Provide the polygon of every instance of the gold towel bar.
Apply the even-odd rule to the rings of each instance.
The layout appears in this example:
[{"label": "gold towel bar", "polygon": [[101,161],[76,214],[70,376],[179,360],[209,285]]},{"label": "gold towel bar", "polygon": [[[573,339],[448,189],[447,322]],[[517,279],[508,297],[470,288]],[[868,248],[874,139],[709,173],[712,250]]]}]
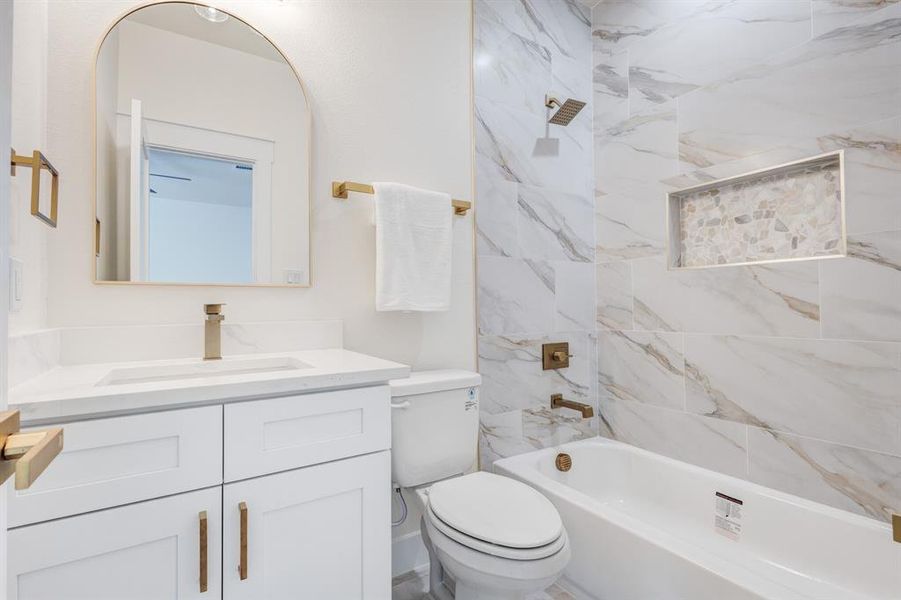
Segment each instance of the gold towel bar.
[{"label": "gold towel bar", "polygon": [[[348,192],[352,192],[368,194],[374,194],[374,189],[372,185],[346,181],[332,181],[332,194],[333,198],[347,199]],[[452,199],[452,204],[455,214],[464,216],[471,207],[471,203],[463,200]]]},{"label": "gold towel bar", "polygon": [[[31,187],[31,214],[51,227],[56,229],[58,220],[58,203],[59,173],[40,151],[35,150],[31,157],[16,154],[15,150],[11,148],[10,175],[16,176],[16,167],[26,167],[31,169],[32,180]],[[40,211],[40,187],[41,179],[40,174],[41,170],[48,170],[51,175],[51,198],[50,215],[45,214]]]}]

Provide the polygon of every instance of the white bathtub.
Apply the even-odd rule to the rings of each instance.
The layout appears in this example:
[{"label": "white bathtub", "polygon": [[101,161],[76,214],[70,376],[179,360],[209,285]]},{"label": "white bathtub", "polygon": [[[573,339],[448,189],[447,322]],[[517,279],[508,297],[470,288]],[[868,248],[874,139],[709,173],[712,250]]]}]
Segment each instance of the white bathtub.
[{"label": "white bathtub", "polygon": [[[574,554],[564,577],[586,596],[603,600],[740,600],[750,599],[901,600],[901,544],[893,542],[889,525],[602,438],[596,438],[496,461],[495,472],[522,480],[545,494],[557,506],[567,530]],[[716,492],[742,501],[740,520],[735,517],[735,504],[722,500],[719,508],[731,508],[730,522],[715,528]],[[573,464],[570,472],[558,472],[553,462],[560,451],[571,454]],[[741,528],[736,540],[723,535],[723,526],[733,528],[737,522]]]}]

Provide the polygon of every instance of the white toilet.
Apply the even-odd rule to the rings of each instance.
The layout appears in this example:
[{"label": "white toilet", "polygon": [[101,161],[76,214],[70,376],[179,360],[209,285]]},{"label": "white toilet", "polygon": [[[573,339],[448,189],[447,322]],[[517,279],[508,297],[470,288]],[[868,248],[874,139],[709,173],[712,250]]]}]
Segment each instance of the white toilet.
[{"label": "white toilet", "polygon": [[[423,513],[421,532],[431,560],[430,593],[435,600],[515,600],[546,588],[559,578],[570,558],[568,539],[558,512],[550,501],[534,489],[516,480],[485,472],[462,475],[475,463],[477,452],[480,375],[465,370],[415,371],[409,379],[391,381],[392,405],[392,477],[399,487],[414,489]],[[454,594],[444,585],[446,572],[452,575]]]}]

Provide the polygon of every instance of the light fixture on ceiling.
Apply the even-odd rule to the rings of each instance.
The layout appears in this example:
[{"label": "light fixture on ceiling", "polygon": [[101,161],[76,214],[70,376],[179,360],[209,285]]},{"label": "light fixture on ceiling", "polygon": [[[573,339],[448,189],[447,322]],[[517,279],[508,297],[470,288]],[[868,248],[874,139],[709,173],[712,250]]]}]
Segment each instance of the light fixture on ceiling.
[{"label": "light fixture on ceiling", "polygon": [[208,6],[196,5],[194,7],[195,12],[201,17],[208,21],[215,23],[221,23],[227,21],[229,17],[227,13]]}]

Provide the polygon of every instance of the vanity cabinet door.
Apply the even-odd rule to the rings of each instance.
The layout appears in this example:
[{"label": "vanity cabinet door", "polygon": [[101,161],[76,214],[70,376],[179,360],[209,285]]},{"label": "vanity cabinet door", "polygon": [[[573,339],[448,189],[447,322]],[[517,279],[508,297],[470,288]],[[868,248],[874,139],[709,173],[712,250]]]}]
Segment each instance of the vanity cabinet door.
[{"label": "vanity cabinet door", "polygon": [[[8,538],[8,600],[155,600],[218,599],[221,593],[221,487],[208,489],[10,530]],[[201,591],[203,532],[200,517],[206,511],[206,591]]]},{"label": "vanity cabinet door", "polygon": [[[377,453],[225,485],[223,506],[224,600],[359,600],[390,600],[390,452]],[[242,539],[246,541],[246,550],[242,552]]]}]

